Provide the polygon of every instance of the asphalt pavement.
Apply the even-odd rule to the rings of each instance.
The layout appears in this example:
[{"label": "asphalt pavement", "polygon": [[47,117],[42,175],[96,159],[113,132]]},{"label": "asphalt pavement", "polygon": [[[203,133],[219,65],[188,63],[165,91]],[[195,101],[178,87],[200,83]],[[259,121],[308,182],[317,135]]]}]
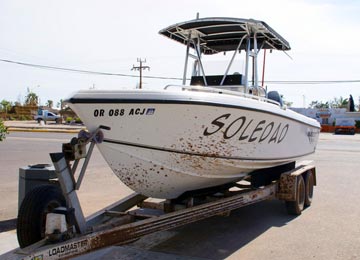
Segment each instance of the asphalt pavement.
[{"label": "asphalt pavement", "polygon": [[[306,159],[314,159],[317,170],[317,185],[314,191],[313,204],[297,217],[287,215],[283,202],[275,200],[262,202],[233,211],[229,217],[218,216],[167,231],[154,233],[124,247],[111,247],[83,257],[80,259],[245,259],[360,259],[360,202],[360,179],[358,175],[360,166],[360,135],[348,136],[321,133],[316,153]],[[5,141],[0,143],[0,197],[5,198],[0,201],[0,224],[8,224],[16,218],[17,202],[18,168],[27,164],[51,162],[48,153],[59,151],[61,143],[70,140],[76,133],[46,133],[10,132]],[[83,182],[79,195],[85,216],[131,193],[131,191],[116,178],[96,148]],[[4,229],[0,235],[0,254],[17,246],[15,230]]]}]

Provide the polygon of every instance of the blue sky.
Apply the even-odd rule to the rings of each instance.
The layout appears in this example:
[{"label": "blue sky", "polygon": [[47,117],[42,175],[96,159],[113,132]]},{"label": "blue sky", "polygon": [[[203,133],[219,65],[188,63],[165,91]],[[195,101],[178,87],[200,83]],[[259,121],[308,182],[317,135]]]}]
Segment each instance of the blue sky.
[{"label": "blue sky", "polygon": [[[137,75],[131,69],[138,57],[146,58],[151,70],[144,75],[182,77],[185,47],[158,35],[159,30],[175,23],[195,18],[197,12],[203,17],[229,17],[252,18],[265,21],[286,39],[290,42],[292,49],[289,53],[292,60],[282,53],[272,53],[267,56],[266,80],[360,80],[360,48],[356,47],[360,40],[360,1],[334,1],[318,0],[308,1],[280,0],[268,1],[214,0],[150,1],[140,0],[136,1],[96,0],[61,1],[45,0],[22,1],[18,0],[1,0],[0,5],[0,59],[12,60],[45,65],[79,69]],[[94,87],[98,89],[111,89],[134,88],[139,79],[111,76],[100,76],[38,69],[0,62],[0,83],[1,93],[0,100],[23,101],[28,87],[39,95],[43,104],[49,99],[57,101],[68,96],[73,91]],[[305,99],[306,106],[313,100],[327,101],[340,96],[347,97],[352,94],[357,104],[360,96],[360,82],[322,85],[268,85],[269,89],[278,90],[295,106],[302,107]],[[178,80],[150,80],[146,78],[144,88],[161,88],[168,84],[181,84]],[[220,61],[224,60],[223,54],[212,58]]]}]

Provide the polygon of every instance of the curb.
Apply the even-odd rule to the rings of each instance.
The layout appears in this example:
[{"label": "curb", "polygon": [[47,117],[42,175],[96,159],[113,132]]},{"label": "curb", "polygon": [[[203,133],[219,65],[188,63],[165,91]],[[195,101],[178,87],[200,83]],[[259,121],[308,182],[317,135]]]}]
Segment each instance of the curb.
[{"label": "curb", "polygon": [[41,132],[62,133],[79,133],[79,132],[84,129],[53,129],[45,128],[47,129],[31,128],[24,128],[12,127],[8,127],[7,130],[9,132]]}]

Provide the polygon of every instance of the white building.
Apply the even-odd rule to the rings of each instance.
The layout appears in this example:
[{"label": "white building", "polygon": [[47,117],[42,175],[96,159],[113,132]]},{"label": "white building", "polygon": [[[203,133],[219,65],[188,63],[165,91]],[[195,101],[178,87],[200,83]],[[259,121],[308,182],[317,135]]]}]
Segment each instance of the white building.
[{"label": "white building", "polygon": [[337,118],[349,118],[353,119],[357,121],[360,121],[360,112],[347,112],[347,108],[323,108],[319,109],[315,108],[311,109],[312,108],[288,108],[294,111],[309,117],[312,118],[316,119],[320,124],[325,125],[332,125]]}]

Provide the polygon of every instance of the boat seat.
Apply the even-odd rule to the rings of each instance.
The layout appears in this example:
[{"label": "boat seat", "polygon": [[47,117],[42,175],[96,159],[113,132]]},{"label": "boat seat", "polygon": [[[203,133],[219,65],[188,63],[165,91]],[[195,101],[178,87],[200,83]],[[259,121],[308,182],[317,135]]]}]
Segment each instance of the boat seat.
[{"label": "boat seat", "polygon": [[[224,85],[241,85],[242,81],[242,75],[240,74],[235,74],[231,75],[227,75],[223,84]],[[206,80],[208,86],[219,86],[221,82],[224,75],[208,75],[210,76],[205,76]],[[192,76],[191,78],[190,85],[196,85],[205,86],[203,76]]]},{"label": "boat seat", "polygon": [[277,91],[269,91],[267,94],[267,98],[271,100],[275,101],[279,103],[282,108],[283,104],[283,101],[280,95]]}]

